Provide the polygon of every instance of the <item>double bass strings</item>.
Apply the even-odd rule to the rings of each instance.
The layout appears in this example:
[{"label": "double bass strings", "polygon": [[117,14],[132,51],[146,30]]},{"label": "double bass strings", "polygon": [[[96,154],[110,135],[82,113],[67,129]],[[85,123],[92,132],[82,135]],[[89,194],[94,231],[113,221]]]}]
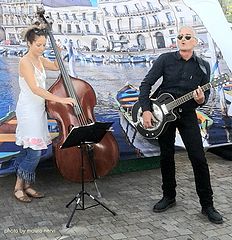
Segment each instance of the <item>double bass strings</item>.
[{"label": "double bass strings", "polygon": [[81,125],[87,125],[88,123],[80,103],[79,99],[76,95],[75,91],[69,76],[66,70],[59,51],[56,45],[55,40],[53,36],[49,30],[48,33],[57,59],[58,64],[60,68],[61,73],[65,82],[66,90],[69,96],[77,100],[77,105],[73,107],[76,115],[79,119]]}]

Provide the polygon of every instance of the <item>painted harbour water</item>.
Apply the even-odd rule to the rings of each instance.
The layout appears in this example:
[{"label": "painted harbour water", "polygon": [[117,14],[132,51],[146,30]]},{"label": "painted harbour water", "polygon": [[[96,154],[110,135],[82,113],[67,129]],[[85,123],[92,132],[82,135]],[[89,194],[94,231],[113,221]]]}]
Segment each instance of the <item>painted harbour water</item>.
[{"label": "painted harbour water", "polygon": [[[135,145],[136,141],[132,142],[129,136],[130,127],[120,112],[117,104],[115,98],[117,91],[123,87],[127,82],[137,87],[139,86],[141,81],[151,67],[150,63],[142,63],[130,64],[132,63],[117,64],[108,62],[102,63],[97,63],[82,61],[76,61],[74,64],[75,71],[78,75],[78,77],[88,82],[93,88],[96,94],[97,100],[97,105],[95,108],[96,119],[100,121],[113,121],[114,134],[119,144],[120,149],[121,159],[136,158],[136,157],[157,155],[159,150],[156,144],[150,143],[146,140],[140,137],[137,141],[141,146]],[[10,111],[15,110],[17,99],[19,93],[18,80],[18,70],[17,72],[19,57],[0,57],[0,94],[1,98],[0,107],[0,118],[5,116]],[[214,104],[214,107],[210,114],[210,118],[214,121],[213,126],[210,127],[205,137],[205,141],[211,145],[215,145],[223,143],[230,143],[232,139],[231,126],[231,116],[227,118],[222,118],[222,114],[219,100],[216,100],[217,104]],[[59,73],[47,71],[48,85],[49,87],[56,79]],[[209,106],[203,109],[205,112],[209,112]]]},{"label": "painted harbour water", "polygon": [[[131,64],[97,64],[89,62],[77,62],[74,64],[78,73],[78,77],[90,83],[94,90],[97,98],[97,104],[95,108],[95,116],[98,121],[113,121],[114,123],[113,127],[115,136],[119,142],[121,159],[127,158],[135,158],[143,156],[142,152],[133,146],[127,138],[120,124],[120,117],[117,103],[116,105],[115,96],[118,90],[124,86],[128,81],[137,87],[148,70],[150,66],[145,64],[129,65]],[[0,118],[4,117],[9,111],[14,111],[15,109],[19,92],[18,81],[18,64],[19,58],[15,57],[0,57],[0,72],[1,76],[0,81],[0,94],[1,98],[0,107]],[[57,79],[59,72],[55,72],[47,71],[48,87]]]}]

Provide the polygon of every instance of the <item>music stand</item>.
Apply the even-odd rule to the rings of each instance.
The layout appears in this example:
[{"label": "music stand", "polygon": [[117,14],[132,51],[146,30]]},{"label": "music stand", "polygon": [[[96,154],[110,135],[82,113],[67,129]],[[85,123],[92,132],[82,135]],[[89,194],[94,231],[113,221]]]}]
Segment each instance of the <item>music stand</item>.
[{"label": "music stand", "polygon": [[[91,123],[87,125],[75,127],[73,127],[64,142],[61,147],[61,149],[67,148],[75,146],[79,147],[81,150],[81,187],[82,185],[81,191],[65,206],[68,208],[70,204],[74,201],[76,201],[76,203],[66,226],[68,229],[69,227],[72,219],[76,210],[83,210],[100,205],[104,208],[110,212],[115,216],[116,214],[115,212],[109,209],[106,205],[102,203],[97,199],[86,191],[85,192],[84,179],[84,156],[83,158],[84,150],[84,145],[87,144],[92,144],[100,142],[113,123],[114,122],[94,122],[96,123]],[[85,207],[84,200],[84,196],[86,195],[88,196],[93,200],[98,203],[87,207]],[[80,206],[80,208],[76,207]]]}]

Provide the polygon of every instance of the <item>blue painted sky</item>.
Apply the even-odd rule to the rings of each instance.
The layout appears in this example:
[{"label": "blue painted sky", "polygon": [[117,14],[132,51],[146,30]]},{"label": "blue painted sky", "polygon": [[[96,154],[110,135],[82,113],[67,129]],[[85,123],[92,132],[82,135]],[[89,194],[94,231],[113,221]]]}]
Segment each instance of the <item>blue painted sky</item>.
[{"label": "blue painted sky", "polygon": [[92,6],[97,6],[97,0],[90,0],[92,4]]}]

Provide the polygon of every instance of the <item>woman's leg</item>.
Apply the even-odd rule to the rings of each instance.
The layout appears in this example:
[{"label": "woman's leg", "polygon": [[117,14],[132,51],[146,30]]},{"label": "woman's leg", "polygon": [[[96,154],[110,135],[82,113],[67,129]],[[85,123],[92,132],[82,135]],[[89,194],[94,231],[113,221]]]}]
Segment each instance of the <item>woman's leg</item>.
[{"label": "woman's leg", "polygon": [[30,161],[27,162],[27,171],[24,171],[25,176],[24,177],[24,190],[27,195],[34,198],[40,198],[44,197],[44,194],[40,192],[38,192],[32,188],[32,185],[35,181],[35,172],[36,168],[38,165],[41,155],[42,150],[37,150],[29,149],[28,152],[27,156]]},{"label": "woman's leg", "polygon": [[17,177],[15,186],[15,190],[23,190],[24,186],[24,180],[18,177]]},{"label": "woman's leg", "polygon": [[15,165],[17,178],[16,181],[14,194],[16,198],[20,201],[25,202],[30,202],[31,200],[27,195],[24,189],[30,185],[28,184],[34,183],[35,181],[35,170],[39,162],[41,155],[41,150],[34,150],[30,148],[28,148],[22,150],[19,155],[15,161]]},{"label": "woman's leg", "polygon": [[37,167],[40,160],[41,154],[41,150],[34,150],[30,148],[27,148],[26,151],[26,155],[18,165],[17,172],[16,171],[17,177],[18,177],[23,180],[25,184],[28,183],[34,183],[35,181],[35,173],[36,167]]},{"label": "woman's leg", "polygon": [[[15,157],[14,162],[14,166],[16,170],[16,174],[17,172],[17,170],[21,162],[24,161],[25,156],[26,158],[27,153],[26,149],[24,149],[22,148],[19,154]],[[21,178],[20,178],[17,176],[15,187],[15,190],[23,190],[24,186],[24,180]]]}]

